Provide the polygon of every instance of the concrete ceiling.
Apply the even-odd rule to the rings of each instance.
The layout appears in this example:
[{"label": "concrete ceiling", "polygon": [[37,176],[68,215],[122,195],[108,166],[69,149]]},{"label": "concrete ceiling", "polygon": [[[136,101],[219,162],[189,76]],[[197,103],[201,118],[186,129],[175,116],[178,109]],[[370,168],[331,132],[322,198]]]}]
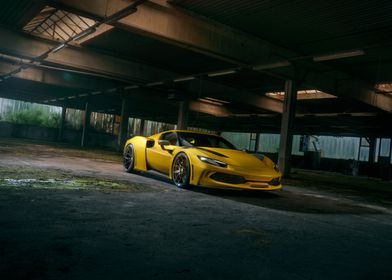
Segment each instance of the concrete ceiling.
[{"label": "concrete ceiling", "polygon": [[[82,109],[87,99],[97,111],[120,113],[122,98],[131,99],[131,114],[136,117],[175,123],[179,99],[192,99],[190,125],[220,130],[274,132],[279,132],[282,101],[266,96],[267,92],[283,91],[285,79],[296,79],[300,89],[317,89],[339,97],[335,98],[315,97],[298,101],[297,115],[295,133],[325,134],[332,135],[391,136],[392,94],[378,90],[377,84],[392,82],[392,55],[390,38],[392,22],[389,16],[392,6],[388,1],[345,1],[318,3],[311,1],[227,1],[164,0],[137,1],[137,10],[108,23],[97,26],[94,33],[54,53],[50,53],[37,63],[36,58],[62,43],[42,34],[27,34],[23,29],[46,5],[100,22],[136,2],[121,0],[82,1],[78,0],[30,1],[2,1],[0,12],[0,72],[3,80],[0,84],[0,96],[10,98]],[[315,61],[327,55],[338,56],[343,53],[343,58]],[[227,102],[205,102],[205,96]],[[362,54],[347,58],[349,52]],[[23,71],[12,71],[23,65]]]}]

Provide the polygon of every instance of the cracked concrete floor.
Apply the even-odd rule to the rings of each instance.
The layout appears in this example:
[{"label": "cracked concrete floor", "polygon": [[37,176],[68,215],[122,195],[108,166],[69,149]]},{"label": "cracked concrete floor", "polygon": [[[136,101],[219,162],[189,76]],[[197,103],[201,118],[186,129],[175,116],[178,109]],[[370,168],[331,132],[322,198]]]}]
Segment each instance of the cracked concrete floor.
[{"label": "cracked concrete floor", "polygon": [[[63,146],[18,140],[2,139],[0,146],[0,279],[390,279],[392,272],[392,232],[391,197],[387,191],[380,197],[365,193],[290,184],[282,191],[270,193],[229,191],[198,188],[179,190],[164,179],[154,174],[128,174],[123,172],[119,157],[111,152],[75,149]],[[71,188],[61,185],[63,181],[73,180],[81,186]],[[5,180],[22,180],[20,185]]]}]

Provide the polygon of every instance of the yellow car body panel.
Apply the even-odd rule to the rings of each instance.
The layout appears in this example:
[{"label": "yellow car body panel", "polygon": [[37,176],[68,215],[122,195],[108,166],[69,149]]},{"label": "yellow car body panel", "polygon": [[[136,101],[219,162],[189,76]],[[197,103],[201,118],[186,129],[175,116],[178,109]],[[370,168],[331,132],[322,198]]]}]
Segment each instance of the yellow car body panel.
[{"label": "yellow car body panel", "polygon": [[131,144],[133,144],[135,153],[135,158],[134,167],[136,170],[143,171],[147,171],[146,158],[145,151],[146,147],[147,139],[148,138],[140,136],[136,136],[131,139],[129,139],[126,143],[126,145]]},{"label": "yellow car body panel", "polygon": [[[179,153],[185,153],[189,160],[190,164],[190,174],[189,183],[193,185],[209,187],[224,188],[262,190],[276,190],[282,188],[281,181],[281,173],[275,168],[275,164],[267,157],[263,156],[259,158],[247,152],[233,149],[209,147],[185,147],[174,145],[161,146],[158,142],[163,134],[174,132],[195,133],[199,134],[212,135],[212,134],[181,130],[173,130],[156,134],[149,137],[136,136],[128,140],[125,145],[124,150],[127,145],[132,144],[134,148],[135,158],[134,169],[141,171],[145,171],[152,169],[166,175],[171,179],[171,170],[175,156]],[[226,163],[226,167],[217,166],[201,161],[198,157],[208,157]]]}]

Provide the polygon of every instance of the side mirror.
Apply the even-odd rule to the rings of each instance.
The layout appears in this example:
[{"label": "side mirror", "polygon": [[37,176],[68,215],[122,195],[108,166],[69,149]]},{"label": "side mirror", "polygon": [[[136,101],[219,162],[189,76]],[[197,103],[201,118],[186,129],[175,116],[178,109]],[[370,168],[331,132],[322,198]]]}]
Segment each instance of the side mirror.
[{"label": "side mirror", "polygon": [[146,144],[146,148],[152,148],[154,145],[155,141],[150,139],[148,139]]},{"label": "side mirror", "polygon": [[159,145],[163,147],[163,146],[167,146],[171,145],[169,141],[167,140],[159,140],[158,143]]},{"label": "side mirror", "polygon": [[167,140],[159,140],[158,143],[161,147],[163,149],[168,151],[172,151],[176,148]]}]

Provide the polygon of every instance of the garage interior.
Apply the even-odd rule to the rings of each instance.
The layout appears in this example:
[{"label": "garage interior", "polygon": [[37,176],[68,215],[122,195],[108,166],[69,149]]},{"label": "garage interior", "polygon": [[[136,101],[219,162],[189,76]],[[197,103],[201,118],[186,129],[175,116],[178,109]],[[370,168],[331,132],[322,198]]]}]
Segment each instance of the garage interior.
[{"label": "garage interior", "polygon": [[[17,279],[49,279],[54,275],[58,279],[84,276],[98,267],[104,278],[134,275],[141,279],[199,279],[203,277],[214,279],[368,279],[388,279],[392,272],[387,264],[391,257],[391,240],[392,68],[392,4],[388,1],[277,1],[125,0],[34,0],[2,1],[0,12],[0,97],[61,107],[62,115],[58,135],[61,143],[67,109],[77,109],[85,112],[80,142],[81,147],[89,146],[89,130],[91,113],[96,112],[119,116],[119,130],[117,142],[119,150],[131,133],[128,122],[130,118],[140,119],[138,134],[142,134],[144,121],[153,121],[176,125],[177,129],[195,128],[218,132],[255,133],[255,147],[259,147],[260,133],[281,134],[277,162],[289,185],[295,181],[291,181],[293,135],[320,135],[360,137],[368,140],[368,165],[376,165],[377,140],[388,139],[389,155],[383,164],[378,159],[377,168],[387,171],[384,180],[364,178],[370,185],[348,210],[323,211],[322,206],[329,207],[323,199],[312,201],[307,190],[294,186],[289,195],[261,194],[235,194],[210,190],[178,191],[160,179],[130,175],[132,183],[161,184],[164,191],[157,191],[156,195],[174,200],[172,206],[154,197],[155,206],[143,212],[143,205],[150,205],[150,192],[144,197],[127,197],[120,191],[111,203],[133,203],[140,207],[136,212],[139,231],[146,230],[143,220],[152,219],[151,229],[157,232],[154,241],[133,232],[129,235],[150,244],[147,251],[129,241],[121,248],[100,236],[92,241],[95,247],[89,251],[86,241],[82,241],[91,259],[86,262],[76,260],[80,251],[71,256],[72,262],[64,268],[47,270],[46,266],[65,261],[69,247],[55,247],[53,262],[38,262],[46,251],[39,249],[32,264],[26,259],[17,265],[18,256],[27,250],[15,240],[10,241],[7,236],[13,232],[5,207],[0,208],[4,229],[0,231],[0,241],[6,249],[0,250],[0,256],[11,258],[0,266],[0,271],[10,279],[10,268],[26,265],[30,270],[13,276]],[[155,210],[179,219],[189,237],[180,237],[180,254],[172,259],[175,230],[165,226],[161,230]],[[202,219],[195,210],[190,215],[196,226],[184,223],[187,218],[175,212],[176,206],[185,207],[187,202],[206,215],[209,224],[222,220],[229,235],[220,239],[219,231],[212,224],[204,228]],[[86,202],[89,208],[94,200],[104,205],[106,219],[111,220],[116,212],[105,203],[105,194],[88,192],[70,202],[72,210]],[[292,222],[289,208],[277,207],[271,201],[292,203],[290,197],[301,193],[300,209],[319,209],[324,215],[311,211],[293,211]],[[115,228],[116,238],[125,237],[125,210],[117,210],[119,215],[110,225]],[[24,148],[20,139],[12,143],[2,142],[3,166],[16,158],[6,156],[10,147]],[[268,258],[284,259],[285,249],[289,258],[304,257],[306,269],[296,260],[281,267]],[[9,197],[1,192],[4,205],[24,205],[16,193]],[[247,225],[241,229],[230,229],[230,218],[223,213],[226,206],[230,215]],[[97,259],[97,253],[116,254],[115,248],[122,252],[112,263]],[[58,230],[71,231],[72,223],[66,218],[62,229],[56,228],[46,233],[55,239]],[[26,194],[28,201],[35,200],[35,193],[52,200],[48,189]],[[278,210],[281,224],[270,217],[256,218],[248,216],[254,213],[262,215],[264,210],[273,217]],[[152,265],[143,264],[135,268],[126,258],[138,264],[138,252],[144,261],[152,257]],[[46,213],[42,208],[26,205],[37,219]],[[38,246],[43,236],[22,242],[24,246]],[[66,190],[62,197],[53,198],[57,203],[72,199],[72,193]],[[210,245],[215,260],[208,264],[199,259],[207,256]],[[324,226],[310,234],[305,227],[309,222],[312,229],[332,221],[334,226]],[[294,234],[274,250],[278,236],[284,239],[283,233]],[[111,233],[104,223],[97,222],[91,228]],[[362,184],[352,177],[347,184],[348,191]],[[235,262],[232,273],[223,268],[227,261]],[[237,250],[248,261],[253,255],[256,259],[246,263],[237,258]],[[225,239],[234,242],[233,248],[226,250]],[[203,247],[193,242],[202,234]],[[314,239],[300,240],[301,234],[309,234]],[[85,215],[99,216],[99,209],[95,209]],[[328,265],[336,265],[336,271],[325,272]],[[366,255],[372,260],[372,264],[365,269]],[[249,239],[254,243],[242,247],[241,242]],[[215,209],[215,199],[221,199],[220,209]],[[324,251],[310,253],[313,245]],[[10,246],[16,244],[18,254],[13,254]],[[27,141],[28,146],[39,148],[37,143]],[[167,250],[167,254],[160,250],[161,241]],[[29,155],[42,156],[27,148]],[[327,180],[324,184],[330,187],[336,183]],[[267,229],[258,229],[262,222],[266,223]],[[322,260],[316,265],[312,254]],[[342,230],[338,226],[340,221],[347,225]],[[194,267],[185,263],[195,259]],[[336,247],[348,242],[346,249]],[[93,272],[95,279],[100,279],[98,272]],[[197,205],[197,201],[206,202],[205,206]],[[353,195],[347,191],[343,199]],[[39,227],[33,223],[31,227],[38,231]],[[17,224],[23,226],[24,216]],[[196,250],[194,257],[188,249]],[[51,168],[43,163],[40,168]],[[303,229],[294,222],[303,223]],[[123,180],[124,176],[112,171]],[[306,250],[300,252],[302,244]]]}]

